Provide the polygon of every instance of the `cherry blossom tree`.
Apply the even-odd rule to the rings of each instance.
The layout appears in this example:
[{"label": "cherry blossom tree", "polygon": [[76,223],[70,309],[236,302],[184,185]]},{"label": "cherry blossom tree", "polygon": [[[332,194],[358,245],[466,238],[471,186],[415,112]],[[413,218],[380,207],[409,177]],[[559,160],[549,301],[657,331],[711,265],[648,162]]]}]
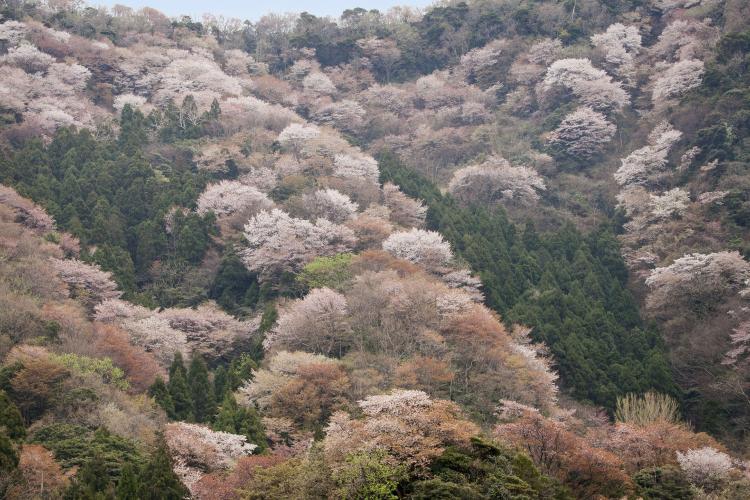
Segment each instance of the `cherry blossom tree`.
[{"label": "cherry blossom tree", "polygon": [[363,179],[370,180],[377,183],[379,173],[378,166],[376,161],[372,157],[361,154],[337,154],[334,159],[334,175],[342,178]]},{"label": "cherry blossom tree", "polygon": [[314,96],[333,95],[338,91],[335,86],[328,76],[320,72],[312,72],[303,79],[303,85],[305,92]]},{"label": "cherry blossom tree", "polygon": [[169,366],[175,353],[179,352],[186,358],[190,358],[194,351],[208,360],[213,360],[232,351],[237,342],[247,341],[258,329],[259,319],[240,321],[227,314],[212,303],[204,303],[196,309],[183,308],[170,308],[157,312],[116,299],[104,301],[96,307],[96,319],[105,323],[115,323],[128,332],[132,343],[153,353],[162,367]]},{"label": "cherry blossom tree", "polygon": [[461,57],[457,70],[462,73],[466,81],[470,83],[478,82],[483,88],[489,86],[496,75],[493,70],[501,61],[501,56],[508,51],[508,41],[503,39],[498,39],[492,41],[481,47],[469,51]]},{"label": "cherry blossom tree", "polygon": [[93,310],[95,305],[109,299],[118,299],[122,294],[117,288],[117,284],[113,281],[111,273],[103,271],[95,264],[88,264],[76,259],[51,259],[50,263],[63,281],[67,284],[72,297],[79,299],[88,307]]},{"label": "cherry blossom tree", "polygon": [[750,277],[750,264],[737,252],[724,251],[710,254],[692,253],[675,260],[671,265],[654,269],[646,280],[646,285],[651,289],[647,299],[647,306],[653,310],[661,310],[676,306],[681,306],[691,310],[714,305],[731,293],[735,293],[747,286],[747,281]]},{"label": "cherry blossom tree", "polygon": [[361,131],[364,125],[367,112],[361,105],[354,101],[347,99],[326,104],[314,111],[311,118],[317,123],[325,125],[330,125],[342,131],[352,133],[356,133]]},{"label": "cherry blossom tree", "polygon": [[281,210],[275,209],[270,211],[263,210],[251,219],[245,227],[245,235],[248,245],[242,252],[242,259],[249,270],[259,272],[266,279],[285,270],[297,270],[318,256],[331,255],[351,250],[356,242],[352,230],[320,218],[314,223],[301,219],[293,218]]},{"label": "cherry blossom tree", "polygon": [[589,159],[602,152],[604,148],[612,139],[616,130],[615,125],[609,122],[603,114],[599,113],[588,107],[581,107],[564,118],[558,127],[549,136],[550,143],[560,147],[571,156],[582,159]]},{"label": "cherry blossom tree", "polygon": [[8,53],[0,58],[0,62],[16,66],[21,68],[28,73],[37,73],[46,71],[49,66],[55,62],[55,58],[45,53],[40,51],[33,45],[29,43],[23,43],[15,47],[11,47],[8,51]]},{"label": "cherry blossom tree", "polygon": [[449,192],[459,200],[465,203],[494,203],[502,201],[517,202],[524,204],[529,204],[537,201],[539,197],[538,192],[546,189],[544,181],[532,168],[523,166],[515,167],[502,157],[492,156],[481,164],[464,167],[456,171],[448,187]]},{"label": "cherry blossom tree", "polygon": [[727,454],[710,447],[689,450],[684,453],[677,451],[677,460],[681,468],[686,474],[690,482],[695,485],[706,489],[709,491],[716,489],[727,479],[732,468],[732,460]]},{"label": "cherry blossom tree", "polygon": [[335,223],[343,223],[352,218],[357,211],[358,206],[347,196],[334,189],[327,189],[323,190],[318,190],[305,196],[304,199],[304,206],[309,217],[313,219],[322,218],[329,220]]},{"label": "cherry blossom tree", "polygon": [[706,50],[713,46],[719,35],[719,30],[710,24],[710,17],[703,20],[687,19],[676,19],[666,26],[662,31],[657,41],[649,50],[651,54],[662,59],[673,60],[704,59]]},{"label": "cherry blossom tree", "polygon": [[282,310],[277,325],[266,337],[264,341],[264,348],[268,350],[281,348],[289,350],[302,350],[329,356],[342,356],[351,343],[351,331],[347,321],[347,303],[344,296],[328,288],[313,288],[306,297],[293,303]]},{"label": "cherry blossom tree", "polygon": [[386,83],[390,81],[392,72],[395,66],[401,57],[401,52],[394,41],[388,38],[384,39],[371,37],[357,41],[357,44],[363,52],[374,64],[377,69],[382,72]]},{"label": "cherry blossom tree", "polygon": [[116,111],[121,112],[126,105],[130,105],[134,109],[139,109],[143,111],[147,110],[146,106],[147,100],[145,97],[129,93],[125,94],[120,94],[114,98],[113,106]]},{"label": "cherry blossom tree", "polygon": [[421,227],[424,225],[427,211],[427,207],[419,200],[412,199],[406,195],[393,183],[387,182],[382,187],[384,205],[389,209],[389,217],[391,221],[401,226],[408,227]]},{"label": "cherry blossom tree", "polygon": [[281,145],[289,150],[294,154],[295,158],[299,161],[301,152],[306,144],[313,139],[319,136],[320,132],[318,128],[314,126],[296,123],[292,123],[285,128],[279,135],[277,139]]},{"label": "cherry blossom tree", "polygon": [[655,105],[662,105],[672,99],[679,98],[688,91],[700,85],[705,70],[703,61],[697,60],[683,60],[677,62],[670,66],[656,77],[653,83],[652,98]]},{"label": "cherry blossom tree", "polygon": [[324,446],[327,455],[335,462],[343,462],[349,452],[374,448],[383,450],[396,460],[413,470],[419,471],[428,465],[430,461],[442,453],[446,446],[467,444],[470,437],[478,432],[478,427],[463,418],[456,404],[448,401],[431,399],[425,392],[413,390],[394,390],[388,394],[371,396],[357,403],[365,416],[363,420],[354,420],[342,411],[333,415],[327,428]]},{"label": "cherry blossom tree", "polygon": [[690,202],[689,193],[679,188],[675,188],[660,195],[651,195],[650,206],[652,216],[657,219],[666,219],[677,216],[683,215],[687,209]]},{"label": "cherry blossom tree", "polygon": [[182,422],[168,423],[165,429],[165,438],[174,462],[173,466],[175,471],[185,485],[192,490],[205,473],[216,471],[226,471],[231,469],[239,458],[253,454],[257,444],[247,443],[246,436],[233,434],[225,432],[214,431],[204,426]]},{"label": "cherry blossom tree", "polygon": [[682,133],[671,126],[668,122],[663,121],[649,134],[647,146],[640,148],[621,160],[621,166],[614,175],[616,181],[621,185],[646,184],[656,179],[667,164],[668,155],[673,146],[681,139]]},{"label": "cherry blossom tree", "polygon": [[21,196],[12,188],[0,184],[0,205],[4,205],[8,207],[15,213],[16,221],[31,229],[42,232],[55,231],[55,222],[53,218],[47,214],[45,210],[28,199]]},{"label": "cherry blossom tree", "polygon": [[442,235],[436,232],[413,228],[409,231],[397,232],[390,235],[383,243],[383,249],[396,257],[415,263],[424,265],[429,269],[447,266],[453,258],[450,244],[443,239]]},{"label": "cherry blossom tree", "polygon": [[541,93],[547,93],[559,86],[571,92],[585,105],[601,111],[613,110],[617,111],[629,104],[630,99],[627,93],[618,82],[614,82],[604,71],[594,67],[588,59],[560,59],[550,65],[540,87]]},{"label": "cherry blossom tree", "polygon": [[627,78],[629,82],[632,81],[634,70],[634,59],[641,49],[641,37],[636,26],[626,26],[620,23],[616,23],[609,26],[604,33],[593,35],[591,38],[593,45],[603,52],[605,62],[613,71],[617,75]]},{"label": "cherry blossom tree", "polygon": [[336,365],[341,363],[337,360],[331,359],[322,355],[299,351],[292,352],[280,351],[272,355],[266,368],[261,368],[255,372],[253,378],[240,388],[238,392],[239,401],[243,404],[248,405],[254,404],[264,410],[271,408],[274,396],[291,381],[302,373],[304,368],[309,366]]},{"label": "cherry blossom tree", "polygon": [[223,180],[218,183],[208,185],[198,198],[197,205],[197,213],[204,214],[211,211],[218,216],[231,214],[241,210],[246,210],[253,215],[261,210],[267,210],[273,208],[273,202],[263,193],[254,187],[245,185],[240,182]]},{"label": "cherry blossom tree", "polygon": [[549,65],[554,61],[562,50],[562,42],[558,39],[544,38],[534,43],[529,49],[527,57],[529,61],[534,64],[538,64]]}]

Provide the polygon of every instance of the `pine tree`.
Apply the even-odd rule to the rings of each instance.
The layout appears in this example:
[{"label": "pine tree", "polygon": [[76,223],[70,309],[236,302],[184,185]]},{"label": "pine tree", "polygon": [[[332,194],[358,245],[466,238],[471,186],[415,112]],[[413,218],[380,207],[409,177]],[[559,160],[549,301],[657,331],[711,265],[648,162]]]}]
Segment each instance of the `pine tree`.
[{"label": "pine tree", "polygon": [[209,422],[213,419],[216,408],[216,404],[212,385],[209,380],[207,367],[202,357],[196,354],[192,359],[188,375],[188,383],[190,390],[190,395],[193,403],[192,407],[194,420],[200,423]]},{"label": "pine tree", "polygon": [[114,487],[110,479],[104,457],[99,453],[95,453],[93,457],[80,468],[76,475],[75,480],[65,493],[65,498],[73,500],[107,500],[115,498]]},{"label": "pine tree", "polygon": [[132,464],[128,463],[123,467],[121,475],[116,488],[116,496],[118,500],[138,500],[138,480],[135,468]]},{"label": "pine tree", "polygon": [[193,407],[190,389],[183,370],[176,369],[170,377],[168,388],[171,399],[174,407],[173,414],[175,419],[189,421],[193,417],[192,413]]},{"label": "pine tree", "polygon": [[221,407],[216,417],[213,427],[214,430],[239,434],[246,436],[249,442],[258,446],[257,452],[259,453],[265,450],[267,445],[266,441],[265,432],[260,416],[255,408],[249,407],[239,407],[232,392],[227,391],[222,402]]},{"label": "pine tree", "polygon": [[156,402],[166,412],[168,417],[174,418],[175,412],[175,408],[168,388],[163,379],[159,376],[149,388],[148,393]]},{"label": "pine tree", "polygon": [[187,377],[187,373],[181,352],[177,351],[174,355],[172,364],[170,366],[169,370],[169,374],[170,380],[174,375],[178,371],[182,372],[183,376]]},{"label": "pine tree", "polygon": [[171,458],[169,454],[167,446],[163,436],[159,436],[157,447],[150,459],[143,467],[137,479],[138,487],[137,498],[141,500],[181,500],[189,496],[189,492],[179,478],[174,472]]},{"label": "pine tree", "polygon": [[214,395],[218,398],[225,393],[228,387],[228,380],[227,369],[223,366],[218,366],[214,372]]},{"label": "pine tree", "polygon": [[0,431],[4,430],[10,440],[19,440],[24,438],[26,433],[22,417],[20,412],[4,391],[0,390]]},{"label": "pine tree", "polygon": [[13,444],[6,434],[0,429],[0,471],[3,475],[13,470],[17,467],[19,460],[18,454]]}]

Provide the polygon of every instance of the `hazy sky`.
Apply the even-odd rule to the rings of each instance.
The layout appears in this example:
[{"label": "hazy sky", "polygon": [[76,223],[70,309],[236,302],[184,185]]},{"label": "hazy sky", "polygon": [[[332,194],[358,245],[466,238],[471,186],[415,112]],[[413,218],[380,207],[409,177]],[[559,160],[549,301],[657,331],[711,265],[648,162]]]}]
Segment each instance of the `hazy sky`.
[{"label": "hazy sky", "polygon": [[324,0],[320,1],[298,0],[217,0],[209,1],[187,0],[89,0],[89,4],[111,6],[117,4],[126,5],[136,9],[146,6],[153,7],[169,16],[188,15],[199,18],[204,13],[209,12],[215,15],[222,15],[226,17],[234,17],[253,21],[270,12],[282,13],[306,11],[319,16],[328,15],[338,17],[344,9],[359,7],[384,11],[393,6],[404,5],[423,7],[433,3],[433,0]]}]

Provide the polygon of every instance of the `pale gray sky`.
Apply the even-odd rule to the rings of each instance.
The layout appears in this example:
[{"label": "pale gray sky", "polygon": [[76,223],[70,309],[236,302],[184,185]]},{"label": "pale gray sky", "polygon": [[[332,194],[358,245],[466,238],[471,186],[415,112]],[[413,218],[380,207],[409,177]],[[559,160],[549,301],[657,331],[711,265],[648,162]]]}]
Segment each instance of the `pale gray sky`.
[{"label": "pale gray sky", "polygon": [[267,13],[301,12],[306,11],[315,15],[322,16],[329,15],[337,17],[346,9],[359,7],[367,9],[377,9],[384,12],[391,7],[399,5],[406,5],[416,7],[424,7],[430,4],[435,0],[327,0],[318,2],[307,0],[279,0],[269,1],[247,0],[216,0],[208,2],[199,0],[89,0],[90,4],[110,6],[117,4],[125,5],[137,9],[147,6],[157,9],[169,16],[189,15],[199,19],[203,13],[208,13],[247,20],[255,21]]}]

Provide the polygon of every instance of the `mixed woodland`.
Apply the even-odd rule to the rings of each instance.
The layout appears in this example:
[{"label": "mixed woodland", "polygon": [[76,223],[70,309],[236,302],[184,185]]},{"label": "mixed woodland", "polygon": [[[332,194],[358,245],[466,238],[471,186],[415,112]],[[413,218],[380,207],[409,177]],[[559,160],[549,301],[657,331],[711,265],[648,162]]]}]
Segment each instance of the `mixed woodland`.
[{"label": "mixed woodland", "polygon": [[424,9],[346,10],[337,18],[272,13],[254,22],[215,16],[169,18],[153,8],[95,7],[73,0],[3,0],[0,4],[0,497],[11,499],[571,499],[575,498],[738,499],[750,498],[750,23],[750,5],[744,0],[444,0]]}]

